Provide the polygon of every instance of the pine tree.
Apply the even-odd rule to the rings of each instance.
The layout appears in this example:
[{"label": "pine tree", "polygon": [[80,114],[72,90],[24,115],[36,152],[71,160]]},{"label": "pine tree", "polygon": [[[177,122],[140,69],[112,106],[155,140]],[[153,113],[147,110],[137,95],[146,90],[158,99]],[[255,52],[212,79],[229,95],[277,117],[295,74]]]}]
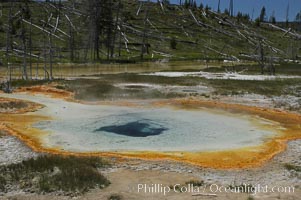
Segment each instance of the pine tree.
[{"label": "pine tree", "polygon": [[230,14],[229,10],[227,9],[225,9],[224,12],[225,15],[229,16]]},{"label": "pine tree", "polygon": [[204,9],[204,5],[201,3],[199,7],[200,10],[203,10]]},{"label": "pine tree", "polygon": [[197,9],[197,4],[195,0],[193,3],[193,9]]},{"label": "pine tree", "polygon": [[297,14],[295,18],[296,23],[297,22],[301,22],[301,11],[298,13]]},{"label": "pine tree", "polygon": [[264,22],[265,21],[266,13],[266,9],[263,5],[263,9],[262,7],[259,19],[260,22]]}]

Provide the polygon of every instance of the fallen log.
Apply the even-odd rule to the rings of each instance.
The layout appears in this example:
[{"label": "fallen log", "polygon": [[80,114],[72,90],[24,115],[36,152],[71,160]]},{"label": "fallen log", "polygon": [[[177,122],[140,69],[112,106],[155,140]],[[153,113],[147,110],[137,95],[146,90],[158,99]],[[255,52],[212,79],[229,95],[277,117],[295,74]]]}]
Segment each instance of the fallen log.
[{"label": "fallen log", "polygon": [[238,58],[232,55],[228,55],[219,51],[207,46],[204,46],[205,48],[209,50],[219,54],[220,55],[224,56],[225,57],[231,58],[237,61],[240,61]]},{"label": "fallen log", "polygon": [[290,35],[296,38],[297,39],[301,39],[301,35],[297,33],[293,33],[291,28],[290,28],[287,30],[283,28],[277,26],[273,24],[268,23],[264,23],[266,24],[273,28],[281,31],[284,32],[283,36],[281,37],[283,37],[289,34]]},{"label": "fallen log", "polygon": [[24,19],[22,19],[22,21],[40,30],[44,32],[57,38],[58,39],[63,40],[61,41],[66,41],[64,39],[59,36],[57,36],[57,35],[50,32],[46,30],[35,24],[33,24],[33,23],[28,21]]},{"label": "fallen log", "polygon": [[[58,28],[56,28],[57,31],[70,38],[71,36],[66,33],[60,29]],[[56,27],[51,24],[46,24],[49,26],[53,28],[54,28]],[[40,20],[41,22],[46,23],[44,20]]]}]

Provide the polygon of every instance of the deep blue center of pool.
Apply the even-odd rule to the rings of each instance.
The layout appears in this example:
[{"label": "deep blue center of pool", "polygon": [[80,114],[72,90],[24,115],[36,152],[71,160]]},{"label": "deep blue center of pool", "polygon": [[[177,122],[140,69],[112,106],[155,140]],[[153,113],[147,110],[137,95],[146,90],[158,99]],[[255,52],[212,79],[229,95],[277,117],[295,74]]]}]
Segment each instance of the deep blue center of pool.
[{"label": "deep blue center of pool", "polygon": [[161,125],[151,123],[136,121],[134,122],[132,122],[121,125],[115,125],[102,127],[94,131],[104,131],[113,133],[126,136],[135,137],[144,137],[160,135],[161,134],[168,129],[161,126]]}]

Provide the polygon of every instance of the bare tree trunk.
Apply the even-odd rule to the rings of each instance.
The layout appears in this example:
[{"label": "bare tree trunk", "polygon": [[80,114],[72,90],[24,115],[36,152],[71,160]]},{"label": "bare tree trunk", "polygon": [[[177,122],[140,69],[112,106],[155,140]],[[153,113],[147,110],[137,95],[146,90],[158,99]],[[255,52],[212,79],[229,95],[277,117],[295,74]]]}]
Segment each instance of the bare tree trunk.
[{"label": "bare tree trunk", "polygon": [[276,71],[273,61],[273,59],[274,58],[270,57],[269,69],[270,75],[275,75]]},{"label": "bare tree trunk", "polygon": [[38,71],[39,62],[37,62],[36,65],[36,78],[37,80],[39,76]]},{"label": "bare tree trunk", "polygon": [[95,7],[97,8],[94,12],[95,17],[94,26],[94,59],[100,60],[100,50],[99,52],[100,45],[99,47],[100,38],[99,36],[101,31],[100,28],[100,16],[102,8],[100,7],[102,6],[100,1],[95,1]]},{"label": "bare tree trunk", "polygon": [[[149,6],[148,8],[147,6],[144,19],[144,28],[142,40],[141,51],[140,57],[142,61],[144,57],[144,53],[146,48],[145,42],[146,43],[147,26],[147,22],[149,10]],[[148,2],[149,4],[149,1]]]},{"label": "bare tree trunk", "polygon": [[115,44],[116,38],[116,34],[119,21],[119,18],[121,6],[121,0],[119,0],[118,8],[117,12],[116,21],[115,19],[114,33],[111,45],[111,53],[110,57],[113,58],[114,54]]},{"label": "bare tree trunk", "polygon": [[119,32],[119,41],[118,54],[119,58],[121,55],[121,49],[122,41],[121,43],[122,37],[122,21],[120,21],[119,28],[120,29]]},{"label": "bare tree trunk", "polygon": [[[30,79],[32,79],[32,26],[30,26],[29,39],[29,46],[30,56],[29,60],[30,64]],[[30,19],[31,21],[30,22],[32,23],[32,19]]]},{"label": "bare tree trunk", "polygon": [[49,35],[49,64],[50,68],[49,66],[50,76],[50,80],[53,80],[53,56],[52,41],[52,37],[53,36]]},{"label": "bare tree trunk", "polygon": [[113,31],[114,31],[113,28],[114,24],[113,19],[114,21],[112,14],[112,9],[113,3],[109,1],[109,2],[106,9],[110,10],[109,11],[109,13],[105,16],[105,25],[107,28],[106,47],[107,45],[107,60],[110,60],[111,56],[111,52],[113,44],[112,45],[113,41],[114,34]]},{"label": "bare tree trunk", "polygon": [[264,65],[265,67],[264,60],[264,50],[262,45],[262,41],[259,41],[258,48],[259,55],[258,60],[258,62],[260,66],[261,70],[261,74],[264,74]]},{"label": "bare tree trunk", "polygon": [[69,45],[70,57],[70,61],[73,62],[74,60],[74,37],[71,24],[69,22],[69,36],[70,34],[69,41]]},{"label": "bare tree trunk", "polygon": [[[44,64],[44,79],[47,80],[45,79],[49,80],[49,74],[47,70],[47,61],[46,46],[46,37],[44,32],[43,39],[43,48]],[[44,24],[43,28],[43,30],[45,26]]]},{"label": "bare tree trunk", "polygon": [[5,88],[6,92],[10,92],[11,90],[11,86],[12,74],[10,62],[10,57],[9,53],[11,48],[11,42],[12,22],[12,2],[11,0],[10,5],[8,17],[8,26],[6,38],[6,57],[7,65],[8,75],[8,79],[7,88]]},{"label": "bare tree trunk", "polygon": [[27,67],[27,52],[26,35],[26,31],[24,25],[23,18],[23,14],[22,17],[22,21],[21,19],[22,27],[21,29],[22,33],[21,35],[23,47],[23,60],[22,77],[23,79],[28,80]]},{"label": "bare tree trunk", "polygon": [[43,39],[43,49],[44,63],[44,78],[46,81],[47,77],[47,73],[48,75],[47,70],[47,64],[46,49],[46,44],[45,39],[46,41],[45,36],[44,34]]}]

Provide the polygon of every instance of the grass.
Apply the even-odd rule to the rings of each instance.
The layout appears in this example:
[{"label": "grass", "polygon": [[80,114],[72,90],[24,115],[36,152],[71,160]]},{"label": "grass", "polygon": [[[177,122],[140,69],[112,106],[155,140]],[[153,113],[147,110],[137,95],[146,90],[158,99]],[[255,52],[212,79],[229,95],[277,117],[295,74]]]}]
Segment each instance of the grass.
[{"label": "grass", "polygon": [[198,187],[200,187],[204,185],[204,181],[195,180],[192,180],[188,181],[184,184],[188,185],[192,185]]},{"label": "grass", "polygon": [[292,164],[287,163],[283,165],[285,166],[284,167],[288,170],[292,170],[297,172],[301,172],[301,166],[294,165]]},{"label": "grass", "polygon": [[254,200],[254,197],[252,196],[250,196],[246,199],[249,200]]},{"label": "grass", "polygon": [[2,176],[0,174],[0,191],[5,191],[6,187],[5,189],[6,183],[6,179]]},{"label": "grass", "polygon": [[229,188],[234,191],[238,193],[253,193],[253,192],[255,189],[256,188],[252,185],[248,185],[250,184],[246,185],[242,184],[243,185],[230,185]]},{"label": "grass", "polygon": [[[236,72],[240,72],[243,74],[247,74],[256,75],[261,74],[261,69],[259,65],[258,64],[254,64],[250,65],[235,65],[231,66],[213,67],[207,68],[201,71],[217,73],[222,73],[228,71]],[[275,64],[276,75],[301,75],[301,65],[299,64],[285,63]],[[266,71],[265,73],[268,74],[270,74]]]},{"label": "grass", "polygon": [[74,157],[52,156],[43,156],[36,159],[31,159],[20,163],[2,167],[0,169],[1,174],[4,174],[3,178],[5,183],[15,184],[24,189],[30,188],[38,191],[47,193],[56,191],[73,192],[84,193],[94,188],[103,188],[109,185],[110,183],[103,175],[98,172],[98,168],[106,167],[108,163],[100,158],[86,157]]},{"label": "grass", "polygon": [[109,200],[122,200],[123,198],[121,195],[117,194],[113,194],[109,196],[108,199]]},{"label": "grass", "polygon": [[18,88],[19,87],[27,87],[41,85],[51,82],[47,80],[13,80],[12,83],[12,87]]},{"label": "grass", "polygon": [[26,108],[28,106],[27,103],[20,101],[9,101],[5,102],[0,102],[0,109],[17,109]]},{"label": "grass", "polygon": [[[278,79],[274,80],[259,81],[253,80],[204,80],[208,85],[212,87],[216,90],[215,92],[216,94],[227,95],[232,95],[250,93],[258,94],[262,95],[271,96],[290,95],[299,96],[301,91],[300,84],[300,79]],[[292,90],[291,87],[294,87],[294,85],[296,90]]]}]

